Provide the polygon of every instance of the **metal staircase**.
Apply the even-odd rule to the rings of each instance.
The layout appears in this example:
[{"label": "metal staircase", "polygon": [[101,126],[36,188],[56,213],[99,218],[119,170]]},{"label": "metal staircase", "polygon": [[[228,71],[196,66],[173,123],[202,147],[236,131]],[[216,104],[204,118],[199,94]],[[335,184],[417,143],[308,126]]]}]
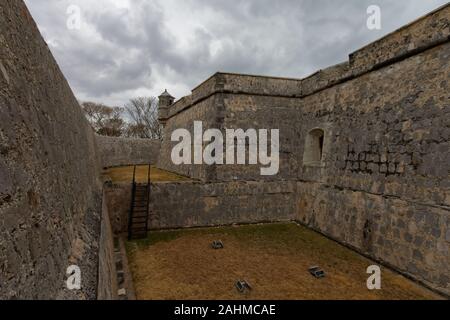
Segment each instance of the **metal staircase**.
[{"label": "metal staircase", "polygon": [[128,240],[139,239],[143,239],[147,237],[148,223],[149,215],[150,193],[150,181],[151,167],[149,164],[148,169],[148,178],[146,184],[138,183],[136,181],[136,166],[134,166],[131,202],[128,225]]}]

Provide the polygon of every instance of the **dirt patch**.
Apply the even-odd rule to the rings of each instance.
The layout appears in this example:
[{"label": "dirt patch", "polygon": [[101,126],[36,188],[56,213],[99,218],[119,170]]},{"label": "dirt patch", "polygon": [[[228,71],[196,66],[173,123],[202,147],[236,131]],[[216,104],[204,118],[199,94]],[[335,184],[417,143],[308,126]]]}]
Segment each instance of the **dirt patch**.
[{"label": "dirt patch", "polygon": [[[133,174],[134,166],[125,166],[123,167],[119,167],[109,168],[103,171],[103,175],[107,176],[111,179],[113,183],[121,183],[132,182],[133,178]],[[150,175],[151,182],[181,181],[191,181],[189,178],[170,172],[160,169],[152,165]],[[136,167],[136,181],[139,183],[146,183],[148,178],[148,165],[142,165]]]},{"label": "dirt patch", "polygon": [[[366,271],[368,266],[376,264],[352,251],[314,232],[294,224],[273,224],[266,225],[159,232],[152,232],[147,240],[127,243],[127,249],[137,297],[143,300],[177,299],[181,300],[194,299],[276,299],[387,299],[391,300],[406,299],[440,299],[438,295],[392,271],[382,268],[382,291],[369,291],[366,286],[368,275]],[[240,279],[247,280],[254,288],[249,294],[243,295],[236,290],[235,282]],[[322,279],[317,279],[309,274],[308,268],[315,265],[322,267],[328,275]],[[221,239],[226,247],[221,250],[212,250],[211,245],[212,241]]]}]

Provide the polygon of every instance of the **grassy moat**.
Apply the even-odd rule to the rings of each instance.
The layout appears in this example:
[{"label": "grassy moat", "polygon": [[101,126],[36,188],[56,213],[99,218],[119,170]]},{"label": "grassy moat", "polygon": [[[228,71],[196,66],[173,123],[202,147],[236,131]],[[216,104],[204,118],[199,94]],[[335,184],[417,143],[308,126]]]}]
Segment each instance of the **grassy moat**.
[{"label": "grassy moat", "polygon": [[[366,283],[369,276],[366,272],[367,268],[376,263],[339,244],[296,224],[268,224],[247,226],[151,232],[146,240],[127,242],[127,250],[137,298],[143,300],[158,300],[175,299],[179,300],[196,299],[216,300],[221,299],[294,300],[337,299],[391,300],[440,299],[440,296],[388,269],[382,267],[382,290],[368,291]],[[236,280],[247,280],[253,288],[248,294],[240,294],[235,287]],[[307,270],[312,266],[320,266],[326,273],[326,278],[316,279]],[[220,250],[211,249],[211,243],[215,240],[222,240],[225,247]]]},{"label": "grassy moat", "polygon": [[[119,167],[109,168],[103,171],[103,176],[109,177],[113,183],[131,183],[133,180],[133,176],[134,166],[125,166]],[[174,182],[179,181],[192,181],[189,178],[170,172],[160,169],[154,166],[151,166],[150,175],[150,180],[153,182],[161,182],[170,181]],[[148,165],[141,165],[136,167],[136,183],[147,183],[148,177]]]}]

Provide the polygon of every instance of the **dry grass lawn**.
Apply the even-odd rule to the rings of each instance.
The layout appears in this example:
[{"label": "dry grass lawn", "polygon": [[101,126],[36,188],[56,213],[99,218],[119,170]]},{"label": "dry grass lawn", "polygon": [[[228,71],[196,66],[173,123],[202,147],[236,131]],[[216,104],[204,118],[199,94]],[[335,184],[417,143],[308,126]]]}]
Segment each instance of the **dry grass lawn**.
[{"label": "dry grass lawn", "polygon": [[[264,300],[295,299],[384,299],[439,299],[439,296],[398,274],[382,267],[382,291],[369,291],[366,286],[367,277],[366,268],[375,263],[340,245],[306,228],[292,224],[271,224],[264,225],[157,232],[151,232],[147,240],[126,243],[137,296],[140,300],[191,299],[206,299],[210,300],[225,299],[260,299]],[[239,279],[245,279],[254,287],[249,294],[242,295],[235,289],[235,282]],[[322,279],[317,279],[309,274],[308,268],[315,265],[322,267],[327,275]],[[210,245],[213,240],[222,240],[225,246],[224,250],[213,250]]]},{"label": "dry grass lawn", "polygon": [[[118,167],[105,169],[102,175],[107,176],[111,179],[113,183],[125,183],[132,182],[133,178],[133,174],[134,166],[126,166],[122,167]],[[190,181],[190,179],[158,168],[152,165],[151,170],[151,175],[150,177],[152,182],[177,181]],[[148,165],[141,166],[137,166],[136,173],[136,181],[139,183],[146,183],[148,178]]]}]

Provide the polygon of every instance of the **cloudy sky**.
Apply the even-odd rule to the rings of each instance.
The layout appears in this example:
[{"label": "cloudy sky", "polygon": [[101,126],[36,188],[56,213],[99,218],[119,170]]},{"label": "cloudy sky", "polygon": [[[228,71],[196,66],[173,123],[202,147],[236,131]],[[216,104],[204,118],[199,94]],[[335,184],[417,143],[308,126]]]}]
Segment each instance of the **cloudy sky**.
[{"label": "cloudy sky", "polygon": [[[349,53],[448,2],[441,0],[233,0],[24,0],[78,99],[102,102],[112,105],[122,105],[131,98],[138,96],[157,96],[166,88],[177,98],[189,94],[190,90],[217,71],[244,73],[301,78],[317,70],[346,60]],[[374,4],[381,8],[381,30],[368,30],[366,22],[368,17],[367,8]],[[77,9],[80,13],[80,24],[76,25]]]}]

